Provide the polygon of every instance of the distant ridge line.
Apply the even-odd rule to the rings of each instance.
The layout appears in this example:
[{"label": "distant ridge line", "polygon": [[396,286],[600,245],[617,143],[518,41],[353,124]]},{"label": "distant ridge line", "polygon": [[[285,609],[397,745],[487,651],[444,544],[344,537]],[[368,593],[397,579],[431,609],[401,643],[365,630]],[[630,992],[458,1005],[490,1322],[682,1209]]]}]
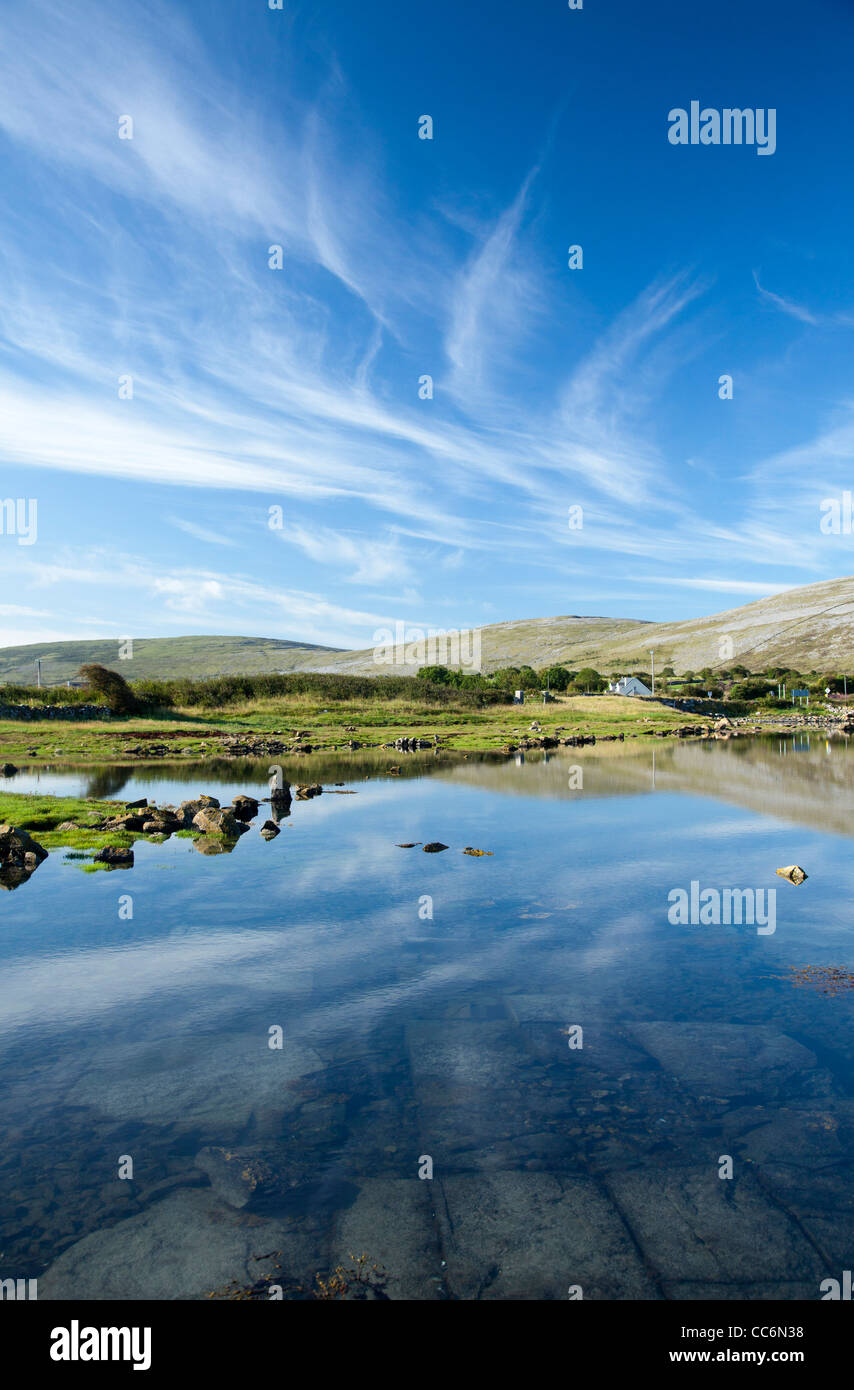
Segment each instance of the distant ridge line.
[{"label": "distant ridge line", "polygon": [[[680,673],[750,663],[762,652],[756,671],[775,665],[833,673],[854,673],[854,576],[789,589],[707,617],[671,623],[574,615],[509,620],[479,627],[482,671],[488,673],[502,667],[528,665],[538,669],[557,663],[577,670],[589,665],[608,675],[622,675],[649,669],[649,650],[654,647],[657,672],[669,664]],[[391,666],[377,666],[372,648],[352,650],[277,638],[193,634],[179,637],[134,639],[133,661],[119,663],[117,638],[46,642],[0,648],[0,682],[34,683],[34,659],[41,656],[43,680],[55,685],[73,677],[82,663],[93,660],[120,670],[130,679],[200,678],[217,675],[268,674],[305,670],[359,674],[415,674],[420,661],[405,662],[406,653]]]}]

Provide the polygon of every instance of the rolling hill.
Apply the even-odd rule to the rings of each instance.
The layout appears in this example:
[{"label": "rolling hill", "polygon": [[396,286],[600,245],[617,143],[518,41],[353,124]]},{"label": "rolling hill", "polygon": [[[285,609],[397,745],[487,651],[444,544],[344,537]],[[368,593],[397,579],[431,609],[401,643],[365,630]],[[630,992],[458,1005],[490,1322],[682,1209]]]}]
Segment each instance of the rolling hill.
[{"label": "rolling hill", "polygon": [[[759,671],[776,664],[806,671],[854,671],[854,576],[797,588],[704,618],[673,623],[661,623],[570,615],[497,623],[480,628],[482,670],[488,672],[503,666],[565,664],[576,669],[589,664],[606,673],[649,668],[649,650],[654,647],[657,671],[671,664],[677,672],[737,664]],[[33,683],[36,657],[41,657],[43,682],[55,685],[73,677],[82,663],[96,661],[127,673],[129,678],[194,676],[310,670],[358,674],[413,673],[425,660],[416,651],[405,665],[377,665],[372,648],[354,651],[268,638],[229,636],[190,636],[171,638],[134,639],[133,662],[118,663],[116,639],[49,643],[0,649],[0,682]]]},{"label": "rolling hill", "polygon": [[[549,664],[565,664],[576,669],[590,665],[605,673],[650,669],[649,649],[654,648],[657,671],[671,664],[677,672],[738,664],[759,672],[774,664],[806,671],[854,670],[854,576],[797,588],[707,617],[673,623],[566,616],[494,624],[481,628],[481,656],[484,672],[527,662],[538,669]],[[317,669],[368,673],[376,670],[371,650],[338,654],[332,659],[323,658]]]},{"label": "rolling hill", "polygon": [[173,638],[134,638],[132,660],[119,660],[117,639],[64,641],[0,648],[0,682],[35,684],[35,658],[42,658],[42,683],[52,686],[73,678],[82,664],[90,662],[98,663],[120,671],[127,679],[197,677],[231,673],[252,674],[292,669],[336,654],[338,649],[267,638],[199,635]]}]

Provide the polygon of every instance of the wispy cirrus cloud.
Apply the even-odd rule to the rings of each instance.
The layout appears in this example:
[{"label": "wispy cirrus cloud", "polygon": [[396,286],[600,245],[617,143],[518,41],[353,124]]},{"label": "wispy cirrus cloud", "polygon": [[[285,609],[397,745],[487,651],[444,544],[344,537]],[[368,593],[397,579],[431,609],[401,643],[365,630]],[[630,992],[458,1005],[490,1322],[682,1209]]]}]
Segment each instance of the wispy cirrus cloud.
[{"label": "wispy cirrus cloud", "polygon": [[772,582],[729,580],[711,577],[657,576],[645,576],[646,583],[682,586],[699,590],[737,595],[745,594],[768,595],[784,592],[794,586]]},{"label": "wispy cirrus cloud", "polygon": [[281,540],[296,547],[317,564],[346,568],[348,580],[353,583],[374,585],[408,578],[411,573],[410,565],[403,555],[398,538],[379,539],[370,535],[345,534],[324,526],[310,528],[296,525],[275,533]]},{"label": "wispy cirrus cloud", "polygon": [[170,524],[187,534],[206,543],[232,547],[237,543],[231,538],[182,518],[169,517]]},{"label": "wispy cirrus cloud", "polygon": [[758,273],[755,269],[752,274],[757,289],[762,300],[773,305],[787,315],[809,326],[815,327],[854,326],[854,313],[835,312],[830,314],[818,314],[802,304],[786,298],[763,287],[760,282]]},{"label": "wispy cirrus cloud", "polygon": [[[456,199],[446,190],[407,201],[384,139],[362,124],[357,102],[334,58],[277,84],[274,104],[214,53],[186,12],[171,5],[80,0],[73,12],[54,0],[9,0],[0,59],[0,129],[28,199],[27,218],[7,208],[0,262],[0,463],[44,493],[76,487],[87,540],[98,542],[99,487],[124,488],[127,555],[132,553],[135,503],[166,487],[204,494],[198,511],[175,501],[157,515],[192,544],[241,550],[232,574],[195,564],[161,571],[159,586],[143,565],[134,579],[165,623],[294,623],[294,635],[346,644],[385,620],[364,590],[394,589],[397,602],[445,608],[468,590],[463,578],[512,594],[514,565],[557,586],[607,564],[629,575],[672,564],[675,586],[691,564],[778,564],[786,520],[749,480],[738,513],[709,515],[683,485],[685,463],[664,425],[677,371],[709,345],[700,305],[712,287],[708,277],[672,271],[595,299],[588,270],[572,275],[538,239],[547,201],[548,156]],[[32,587],[57,593],[56,570],[66,568],[69,584],[86,587],[85,546],[70,565],[23,554]],[[251,544],[273,503],[283,506],[285,525],[273,542],[279,590],[265,582],[271,551]],[[811,568],[820,555],[808,536],[784,545],[788,565]],[[585,530],[567,534],[566,502],[585,505]],[[416,387],[424,372],[434,377],[434,397],[422,401]],[[119,116],[133,117],[133,140],[118,139]],[[133,379],[133,399],[119,399],[119,377]],[[798,308],[762,289],[758,291],[786,313]],[[282,247],[282,270],[267,263],[273,245]],[[823,316],[800,310],[803,323],[823,323]],[[817,455],[831,464],[830,435]]]}]

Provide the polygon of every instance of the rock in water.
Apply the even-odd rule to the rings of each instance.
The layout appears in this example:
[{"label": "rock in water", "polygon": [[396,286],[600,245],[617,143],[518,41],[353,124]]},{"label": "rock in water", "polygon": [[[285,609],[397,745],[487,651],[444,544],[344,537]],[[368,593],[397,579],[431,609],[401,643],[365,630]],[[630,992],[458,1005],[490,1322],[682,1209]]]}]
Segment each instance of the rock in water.
[{"label": "rock in water", "polygon": [[26,882],[41,862],[48,857],[48,852],[29,835],[27,831],[15,828],[9,824],[1,824],[0,829],[0,887],[11,890]]},{"label": "rock in water", "polygon": [[269,1164],[262,1158],[250,1150],[231,1151],[221,1147],[205,1147],[195,1157],[196,1166],[208,1175],[213,1189],[231,1206],[242,1209],[256,1193],[260,1195],[275,1189],[278,1185],[277,1176]]},{"label": "rock in water", "polygon": [[448,846],[440,842],[431,842],[423,845],[423,851],[429,853],[434,853],[443,851],[448,849]]},{"label": "rock in water", "polygon": [[134,863],[134,853],[132,848],[109,846],[98,851],[94,856],[94,861],[120,867],[131,867]]},{"label": "rock in water", "polygon": [[171,834],[175,829],[182,828],[182,821],[172,812],[168,810],[161,811],[155,808],[151,813],[150,819],[145,819],[142,826],[143,833]]},{"label": "rock in water", "polygon": [[190,828],[193,823],[195,815],[203,809],[219,809],[219,803],[217,799],[203,795],[196,799],[182,802],[178,808],[176,815],[184,828]]},{"label": "rock in water", "polygon": [[250,821],[258,814],[259,804],[257,799],[244,794],[241,794],[234,797],[232,803],[232,809],[233,813],[238,820],[245,821]]},{"label": "rock in water", "polygon": [[267,820],[261,828],[260,833],[265,840],[270,840],[276,837],[280,832],[279,827],[271,820]]},{"label": "rock in water", "polygon": [[35,856],[37,862],[41,862],[48,857],[48,852],[32,838],[26,830],[15,828],[9,824],[1,824],[0,829],[0,863],[22,863],[27,853]]},{"label": "rock in water", "polygon": [[241,834],[248,830],[248,826],[238,819],[230,809],[203,808],[193,816],[192,824],[203,833],[219,836],[226,839],[237,840]]},{"label": "rock in water", "polygon": [[485,851],[470,847],[465,847],[463,851],[464,854],[476,857],[492,856],[493,852],[489,851]]},{"label": "rock in water", "polygon": [[776,869],[777,875],[787,879],[794,884],[798,885],[804,882],[808,876],[804,870],[798,865],[791,865]]},{"label": "rock in water", "polygon": [[226,838],[222,836],[201,834],[192,840],[193,848],[198,852],[205,855],[216,855],[232,853],[238,840]]}]

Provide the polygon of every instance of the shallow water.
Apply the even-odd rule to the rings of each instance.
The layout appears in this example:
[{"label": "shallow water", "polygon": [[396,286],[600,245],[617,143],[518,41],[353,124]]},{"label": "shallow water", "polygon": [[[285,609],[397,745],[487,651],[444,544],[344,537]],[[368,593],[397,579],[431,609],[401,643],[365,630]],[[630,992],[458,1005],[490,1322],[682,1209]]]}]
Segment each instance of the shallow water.
[{"label": "shallow water", "polygon": [[[365,755],[285,767],[290,781],[324,780],[324,796],[293,804],[277,839],[265,844],[254,826],[230,854],[201,855],[189,840],[137,845],[133,870],[87,874],[56,850],[25,885],[0,900],[0,1037],[5,1141],[0,1154],[0,1278],[38,1278],[40,1298],[190,1298],[272,1274],[288,1298],[355,1252],[382,1266],[385,1295],[400,1298],[566,1298],[571,1287],[587,1298],[820,1298],[819,1282],[854,1266],[852,995],[793,986],[792,967],[852,967],[854,755],[845,741],[773,740],[589,748],[516,759]],[[237,792],[265,795],[267,765],[223,762],[205,768],[25,769],[6,787],[173,802],[208,790],[224,804]],[[668,894],[694,881],[703,887],[776,890],[776,927],[670,924]],[[775,868],[798,862],[810,876],[799,888],[775,876]],[[438,855],[396,845],[437,839],[450,847]],[[465,845],[492,851],[491,858],[463,855]]]}]

